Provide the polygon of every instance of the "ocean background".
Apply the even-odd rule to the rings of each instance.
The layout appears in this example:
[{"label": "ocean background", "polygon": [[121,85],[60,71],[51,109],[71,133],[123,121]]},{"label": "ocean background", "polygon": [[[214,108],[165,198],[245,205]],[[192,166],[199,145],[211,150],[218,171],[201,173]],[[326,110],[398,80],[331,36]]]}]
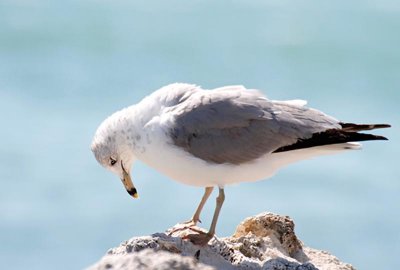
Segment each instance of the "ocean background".
[{"label": "ocean background", "polygon": [[[82,269],[96,262],[110,248],[131,237],[159,232],[179,222],[190,218],[204,190],[174,182],[141,163],[134,165],[133,176],[141,198],[135,201],[127,194],[118,178],[98,165],[89,148],[94,132],[101,121],[116,110],[135,103],[161,86],[175,82],[190,82],[209,89],[230,84],[240,84],[261,90],[272,99],[307,99],[310,105],[344,121],[366,123],[391,123],[393,128],[374,132],[387,136],[390,141],[364,142],[364,149],[302,162],[286,168],[269,180],[226,187],[226,199],[217,229],[218,236],[231,235],[240,221],[249,216],[265,211],[288,215],[295,220],[297,236],[308,246],[329,251],[359,269],[399,269],[400,235],[399,103],[400,99],[400,2],[395,0],[317,1],[304,0],[296,1],[279,0],[191,1],[65,0],[0,0],[0,182],[0,260],[2,269]],[[203,226],[208,229],[214,207],[214,199],[210,199],[203,213]]]}]

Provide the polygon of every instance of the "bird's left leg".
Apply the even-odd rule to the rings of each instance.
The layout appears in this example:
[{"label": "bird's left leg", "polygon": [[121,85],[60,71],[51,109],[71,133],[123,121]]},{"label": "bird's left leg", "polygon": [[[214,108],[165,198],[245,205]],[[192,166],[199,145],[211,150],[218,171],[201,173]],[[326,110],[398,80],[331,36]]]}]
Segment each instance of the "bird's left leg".
[{"label": "bird's left leg", "polygon": [[197,234],[190,234],[184,237],[184,239],[188,239],[193,243],[197,245],[206,245],[209,241],[214,236],[218,219],[223,203],[225,199],[224,189],[223,188],[219,188],[219,195],[216,199],[216,207],[214,213],[214,214],[210,228],[208,232],[206,233],[200,232]]},{"label": "bird's left leg", "polygon": [[192,226],[196,226],[197,224],[197,222],[201,222],[200,217],[201,212],[205,204],[212,192],[214,188],[215,187],[206,187],[202,198],[193,216],[189,221],[185,222],[185,224],[188,224]]},{"label": "bird's left leg", "polygon": [[168,233],[171,235],[176,232],[178,231],[182,231],[189,228],[194,231],[199,232],[199,231],[193,228],[190,228],[197,225],[197,222],[201,222],[200,219],[200,215],[203,208],[205,204],[212,192],[214,188],[215,187],[206,187],[202,198],[193,216],[190,220],[183,223],[186,226],[179,228],[174,229]]}]

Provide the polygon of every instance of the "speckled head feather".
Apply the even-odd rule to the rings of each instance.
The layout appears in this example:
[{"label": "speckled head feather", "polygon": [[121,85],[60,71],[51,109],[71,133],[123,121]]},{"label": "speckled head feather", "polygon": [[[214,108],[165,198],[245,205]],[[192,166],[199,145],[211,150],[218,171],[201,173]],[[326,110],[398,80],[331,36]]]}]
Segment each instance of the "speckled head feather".
[{"label": "speckled head feather", "polygon": [[110,159],[110,157],[116,159],[122,155],[126,155],[131,151],[128,146],[130,137],[129,134],[132,130],[127,123],[130,112],[130,108],[126,108],[113,114],[103,121],[97,130],[94,137],[91,145],[91,149],[97,161],[103,166],[108,167]]},{"label": "speckled head feather", "polygon": [[138,198],[137,190],[133,184],[130,174],[130,169],[132,164],[135,159],[132,145],[133,137],[131,134],[134,126],[132,120],[134,118],[133,107],[129,107],[115,113],[109,117],[100,125],[95,134],[91,147],[92,152],[99,163],[104,167],[116,174],[121,180],[129,194],[134,198]]}]

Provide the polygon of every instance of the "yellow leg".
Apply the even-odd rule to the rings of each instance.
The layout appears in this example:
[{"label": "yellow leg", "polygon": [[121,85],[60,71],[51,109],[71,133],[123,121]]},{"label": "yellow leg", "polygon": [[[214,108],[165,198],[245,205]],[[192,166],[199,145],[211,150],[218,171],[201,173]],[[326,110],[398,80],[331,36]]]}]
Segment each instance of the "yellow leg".
[{"label": "yellow leg", "polygon": [[195,224],[196,226],[197,222],[201,222],[200,217],[201,212],[205,204],[212,192],[214,188],[215,187],[206,187],[202,198],[191,220],[193,223],[194,226]]},{"label": "yellow leg", "polygon": [[206,245],[209,241],[214,236],[218,219],[223,203],[225,199],[224,189],[223,188],[219,188],[219,195],[216,199],[216,207],[214,213],[214,214],[210,228],[208,233],[205,233],[199,232],[196,234],[190,234],[184,237],[184,239],[188,239],[193,243],[197,245]]},{"label": "yellow leg", "polygon": [[190,220],[183,223],[184,225],[185,223],[185,227],[175,229],[169,232],[169,235],[171,235],[176,232],[179,231],[181,231],[189,228],[194,231],[199,231],[190,227],[196,226],[198,222],[201,222],[200,217],[200,215],[205,204],[212,192],[214,188],[215,187],[206,187],[202,198],[193,216]]},{"label": "yellow leg", "polygon": [[221,209],[224,201],[225,199],[224,189],[223,188],[219,188],[219,195],[216,199],[216,207],[214,213],[214,214],[210,228],[208,234],[212,236],[215,234],[216,226],[220,212]]}]

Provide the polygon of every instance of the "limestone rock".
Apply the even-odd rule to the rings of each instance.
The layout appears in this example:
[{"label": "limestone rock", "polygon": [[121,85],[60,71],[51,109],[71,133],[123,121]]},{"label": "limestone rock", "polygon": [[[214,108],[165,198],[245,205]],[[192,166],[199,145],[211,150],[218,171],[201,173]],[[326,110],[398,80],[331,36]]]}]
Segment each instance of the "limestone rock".
[{"label": "limestone rock", "polygon": [[161,251],[155,251],[152,249],[145,249],[138,252],[121,254],[116,254],[112,256],[106,256],[98,263],[89,269],[108,270],[119,269],[146,270],[144,269],[163,270],[177,269],[192,270],[198,269],[207,270],[212,270],[216,268],[199,263],[194,257],[183,256],[160,250]]},{"label": "limestone rock", "polygon": [[281,216],[270,213],[264,213],[248,218],[239,224],[233,236],[223,238],[215,237],[204,247],[197,246],[181,238],[185,236],[204,229],[197,227],[188,227],[183,224],[179,224],[169,229],[164,233],[157,233],[150,236],[138,237],[133,238],[112,249],[97,263],[88,269],[93,270],[100,270],[111,269],[115,270],[130,269],[138,269],[142,270],[153,269],[249,269],[276,270],[355,270],[351,265],[342,262],[327,252],[317,250],[304,246],[294,233],[294,223],[288,216]]}]

